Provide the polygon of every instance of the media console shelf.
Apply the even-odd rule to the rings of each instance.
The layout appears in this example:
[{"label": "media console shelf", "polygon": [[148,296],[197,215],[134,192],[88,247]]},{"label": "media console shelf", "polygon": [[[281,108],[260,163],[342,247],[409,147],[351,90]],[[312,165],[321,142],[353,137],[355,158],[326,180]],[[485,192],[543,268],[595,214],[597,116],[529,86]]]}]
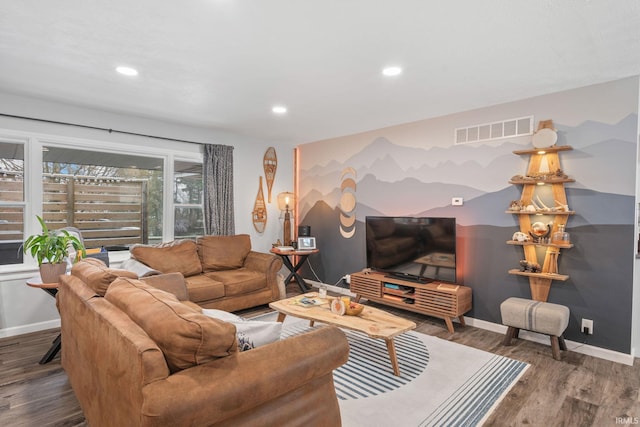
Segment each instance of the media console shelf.
[{"label": "media console shelf", "polygon": [[362,297],[375,302],[443,319],[450,333],[454,332],[452,319],[458,318],[461,325],[465,326],[464,314],[472,308],[472,289],[466,286],[436,281],[429,283],[418,283],[390,277],[377,272],[369,273],[355,273],[351,275],[350,290],[356,294],[356,302]]}]

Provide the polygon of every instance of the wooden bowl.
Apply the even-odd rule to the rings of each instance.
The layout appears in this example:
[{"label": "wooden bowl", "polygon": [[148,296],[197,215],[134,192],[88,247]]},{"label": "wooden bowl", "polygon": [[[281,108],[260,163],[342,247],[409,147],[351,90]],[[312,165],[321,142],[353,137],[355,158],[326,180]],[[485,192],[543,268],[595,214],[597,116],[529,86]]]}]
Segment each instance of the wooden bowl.
[{"label": "wooden bowl", "polygon": [[345,314],[347,315],[356,316],[362,313],[363,309],[364,309],[364,305],[358,303],[352,302],[350,303],[345,305]]}]

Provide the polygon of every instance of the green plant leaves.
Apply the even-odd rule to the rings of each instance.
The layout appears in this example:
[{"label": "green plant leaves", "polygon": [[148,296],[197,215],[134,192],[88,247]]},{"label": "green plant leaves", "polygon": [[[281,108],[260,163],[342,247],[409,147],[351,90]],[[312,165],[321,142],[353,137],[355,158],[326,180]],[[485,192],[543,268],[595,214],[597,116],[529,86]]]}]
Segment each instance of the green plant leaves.
[{"label": "green plant leaves", "polygon": [[68,256],[70,247],[85,255],[86,253],[84,246],[78,238],[72,235],[66,230],[50,231],[40,216],[36,216],[41,226],[42,230],[41,234],[31,236],[26,239],[23,246],[23,250],[25,254],[30,254],[37,262],[40,266],[45,260],[49,263],[61,263]]}]

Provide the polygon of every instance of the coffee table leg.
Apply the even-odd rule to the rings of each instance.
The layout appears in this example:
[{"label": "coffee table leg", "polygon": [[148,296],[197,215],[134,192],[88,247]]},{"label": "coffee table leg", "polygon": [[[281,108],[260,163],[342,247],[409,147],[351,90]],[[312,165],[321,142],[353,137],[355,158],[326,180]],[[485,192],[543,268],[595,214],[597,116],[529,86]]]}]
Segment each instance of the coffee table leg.
[{"label": "coffee table leg", "polygon": [[385,339],[385,341],[393,369],[394,375],[399,376],[400,376],[400,372],[395,349],[393,338],[389,339]]},{"label": "coffee table leg", "polygon": [[284,320],[286,316],[286,314],[280,312],[278,313],[277,322],[278,322],[282,323]]}]

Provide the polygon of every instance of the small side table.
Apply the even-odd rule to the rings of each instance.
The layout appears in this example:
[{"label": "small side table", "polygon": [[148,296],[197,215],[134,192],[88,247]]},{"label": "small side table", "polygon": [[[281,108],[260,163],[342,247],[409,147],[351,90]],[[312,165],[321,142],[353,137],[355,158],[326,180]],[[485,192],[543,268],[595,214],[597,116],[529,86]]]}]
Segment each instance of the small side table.
[{"label": "small side table", "polygon": [[[26,284],[31,287],[41,289],[54,298],[55,298],[58,291],[59,283],[42,283],[40,276],[31,278],[26,281]],[[60,351],[61,347],[61,334],[58,334],[51,346],[47,352],[42,358],[39,362],[39,364],[45,364],[50,362],[56,355]]]},{"label": "small side table", "polygon": [[[302,277],[298,273],[299,269],[303,266],[309,256],[319,252],[319,249],[300,251],[298,250],[282,251],[275,248],[271,248],[270,252],[279,256],[282,258],[284,264],[290,272],[284,282],[285,286],[294,278],[295,278],[302,292],[307,292],[310,288]],[[294,265],[294,257],[298,257],[297,261]]]}]

